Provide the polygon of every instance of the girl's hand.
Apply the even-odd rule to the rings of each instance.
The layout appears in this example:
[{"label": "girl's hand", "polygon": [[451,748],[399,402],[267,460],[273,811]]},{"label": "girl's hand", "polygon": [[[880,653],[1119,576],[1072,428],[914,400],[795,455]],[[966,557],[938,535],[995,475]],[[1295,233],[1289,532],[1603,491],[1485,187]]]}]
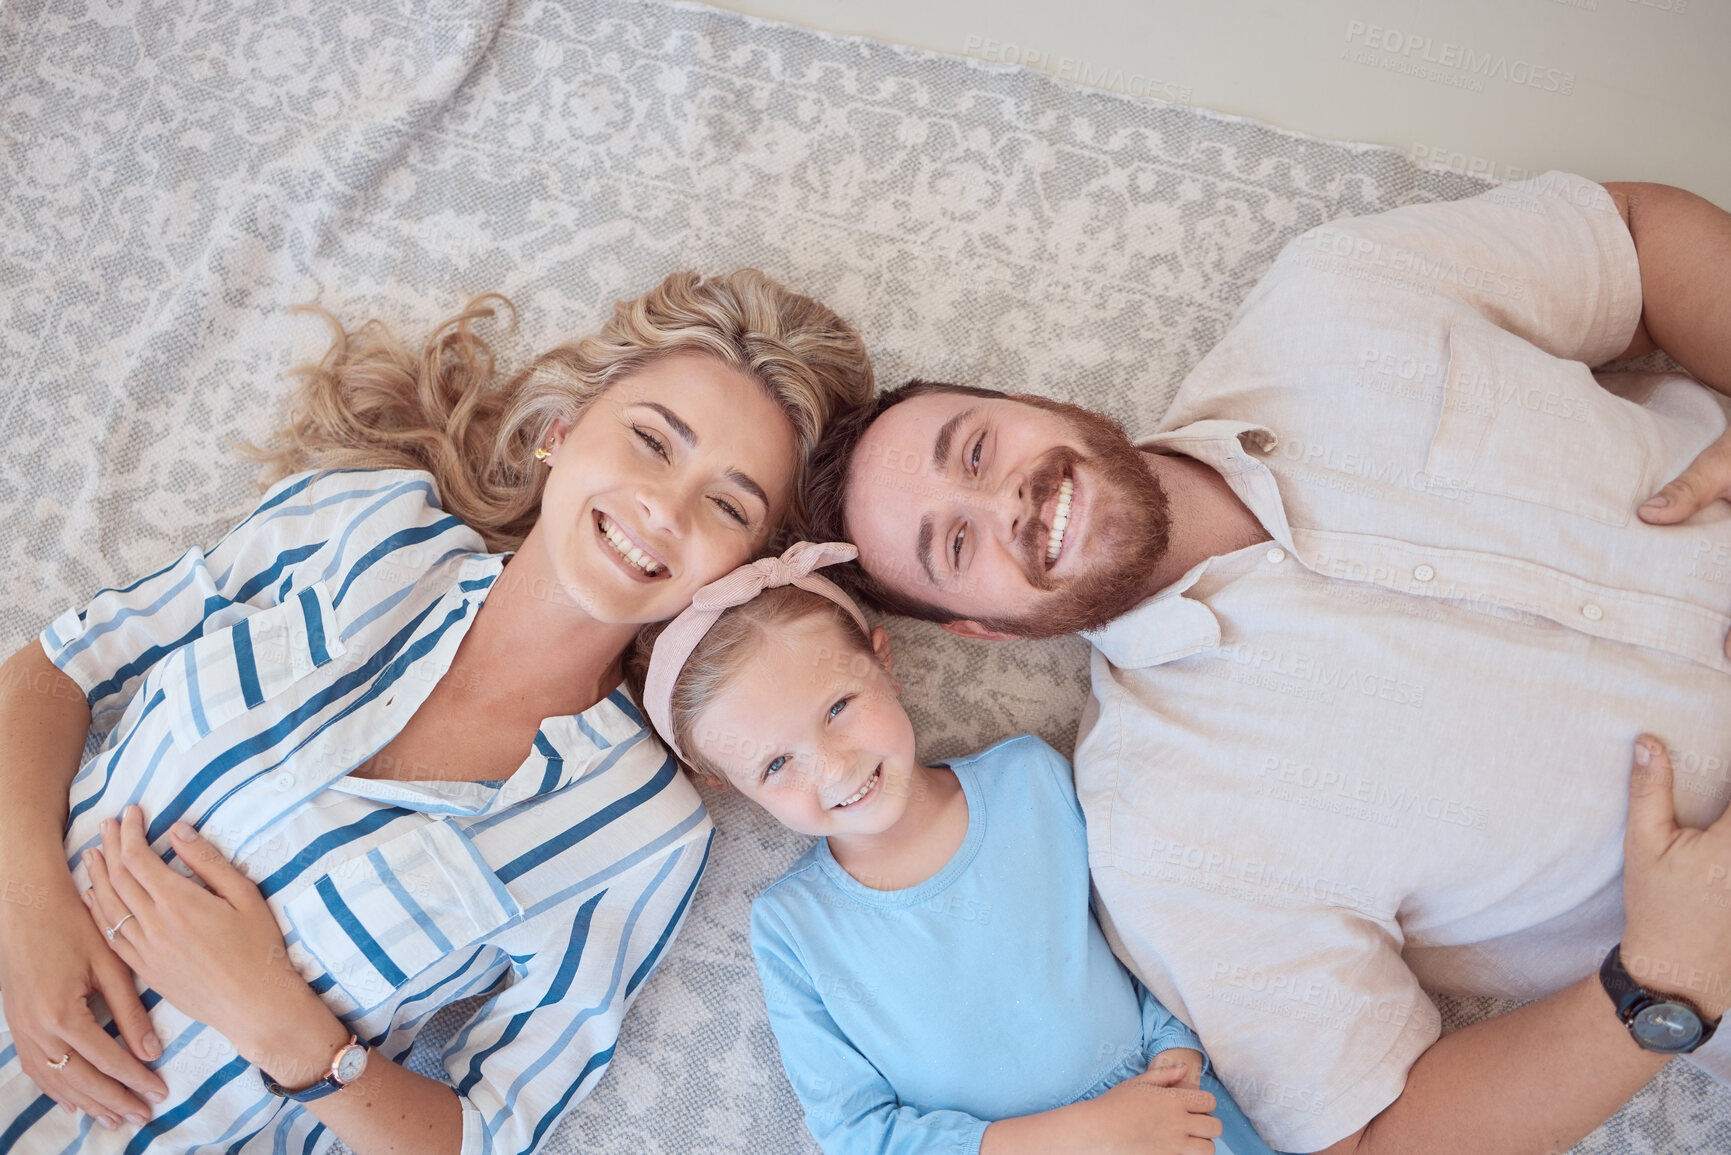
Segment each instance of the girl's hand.
[{"label": "girl's hand", "polygon": [[270,1039],[283,1037],[283,1024],[330,1012],[289,963],[281,930],[258,888],[188,823],[176,822],[169,832],[175,851],[204,885],[170,868],[150,846],[141,809],[130,805],[119,820],[104,820],[101,851],[87,851],[86,862],[94,887],[86,899],[93,917],[105,928],[120,926],[113,936],[115,952],[152,988],[183,1013],[221,1032],[249,1062],[264,1063]]},{"label": "girl's hand", "polygon": [[1180,1086],[1186,1067],[1175,1063],[1157,1067],[1158,1056],[1142,1074],[1121,1082],[1097,1098],[1078,1105],[1089,1108],[1091,1128],[1085,1147],[1087,1151],[1128,1155],[1212,1155],[1214,1138],[1220,1137],[1224,1126],[1211,1114],[1216,1104],[1213,1094]]},{"label": "girl's hand", "polygon": [[[168,1087],[142,1060],[157,1059],[163,1051],[140,1000],[132,972],[85,915],[78,915],[77,887],[60,858],[55,881],[17,888],[30,901],[10,903],[0,930],[0,992],[4,999],[5,1020],[26,1075],[46,1094],[69,1110],[83,1111],[110,1129],[125,1119],[142,1125],[152,1113],[147,1103],[162,1102]],[[94,1017],[87,999],[100,993],[118,1027],[124,1046],[109,1035]]]},{"label": "girl's hand", "polygon": [[1204,1057],[1201,1052],[1190,1048],[1171,1048],[1157,1053],[1147,1069],[1148,1074],[1169,1068],[1180,1068],[1183,1073],[1181,1078],[1171,1085],[1199,1091],[1201,1076],[1204,1065]]}]

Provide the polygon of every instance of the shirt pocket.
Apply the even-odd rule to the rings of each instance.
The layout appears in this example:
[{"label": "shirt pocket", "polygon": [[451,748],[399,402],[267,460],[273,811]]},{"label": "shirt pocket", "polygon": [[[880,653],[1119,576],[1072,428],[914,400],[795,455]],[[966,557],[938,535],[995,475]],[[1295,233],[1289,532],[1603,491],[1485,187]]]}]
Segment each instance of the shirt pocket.
[{"label": "shirt pocket", "polygon": [[420,972],[454,952],[478,943],[521,915],[521,909],[468,838],[450,819],[427,819],[414,828],[336,866],[284,905],[284,915],[298,938],[298,944],[362,1010],[379,1004]]},{"label": "shirt pocket", "polygon": [[1435,483],[1471,492],[1513,498],[1613,526],[1626,525],[1657,483],[1649,476],[1653,447],[1640,407],[1603,389],[1583,363],[1556,358],[1513,334],[1456,323],[1449,332],[1449,366],[1438,427],[1428,452],[1426,470]]},{"label": "shirt pocket", "polygon": [[321,582],[304,588],[279,605],[255,612],[182,647],[164,662],[161,686],[169,709],[173,740],[178,748],[186,749],[229,722],[266,701],[344,653],[328,589]]}]

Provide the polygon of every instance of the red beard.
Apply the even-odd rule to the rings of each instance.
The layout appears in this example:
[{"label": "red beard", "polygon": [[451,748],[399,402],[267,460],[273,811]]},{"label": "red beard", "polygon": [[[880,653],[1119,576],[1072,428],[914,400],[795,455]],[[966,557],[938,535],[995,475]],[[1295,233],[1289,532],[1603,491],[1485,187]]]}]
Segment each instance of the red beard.
[{"label": "red beard", "polygon": [[1033,509],[1042,510],[1057,490],[1067,469],[1079,464],[1090,473],[1092,507],[1088,540],[1074,546],[1088,551],[1088,567],[1072,577],[1056,579],[1044,566],[1051,525],[1032,517],[1018,536],[1017,547],[1029,583],[1045,593],[1018,616],[976,619],[987,629],[1028,638],[1054,637],[1097,628],[1133,609],[1147,597],[1146,580],[1168,549],[1169,527],[1167,494],[1119,423],[1083,407],[1048,399],[1027,397],[1018,400],[1064,416],[1084,450],[1061,447],[1048,452],[1033,469],[1029,483]]}]

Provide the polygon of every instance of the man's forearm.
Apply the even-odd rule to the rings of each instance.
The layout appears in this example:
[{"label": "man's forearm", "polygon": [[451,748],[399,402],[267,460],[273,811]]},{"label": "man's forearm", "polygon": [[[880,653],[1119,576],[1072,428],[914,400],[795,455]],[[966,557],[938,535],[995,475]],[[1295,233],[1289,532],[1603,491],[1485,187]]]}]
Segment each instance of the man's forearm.
[{"label": "man's forearm", "polygon": [[1552,996],[1445,1036],[1422,1055],[1409,1073],[1404,1093],[1357,1135],[1328,1149],[1329,1155],[1375,1155],[1472,1152],[1485,1155],[1564,1151],[1608,1118],[1665,1065],[1667,1058],[1639,1049],[1616,1016],[1596,976],[1582,980]]},{"label": "man's forearm", "polygon": [[1688,191],[1665,185],[1615,182],[1605,184],[1624,216],[1637,249],[1643,301],[1641,323],[1628,353],[1637,354],[1657,346],[1673,357],[1696,378],[1725,394],[1731,394],[1731,214]]}]

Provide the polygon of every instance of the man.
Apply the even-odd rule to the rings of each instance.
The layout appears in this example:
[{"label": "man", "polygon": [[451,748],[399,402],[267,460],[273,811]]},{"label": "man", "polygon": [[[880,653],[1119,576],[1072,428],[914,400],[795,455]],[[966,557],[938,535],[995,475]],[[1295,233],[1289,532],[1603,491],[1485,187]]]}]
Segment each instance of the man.
[{"label": "man", "polygon": [[[962,636],[1009,639],[1081,630],[1092,644],[1093,695],[1074,758],[1104,922],[1115,946],[1160,999],[1197,1028],[1229,1085],[1273,1146],[1295,1151],[1517,1151],[1565,1146],[1600,1123],[1679,1050],[1693,1050],[1731,1002],[1731,818],[1702,833],[1731,798],[1731,506],[1731,437],[1716,399],[1681,375],[1592,373],[1588,368],[1662,347],[1705,384],[1731,390],[1731,216],[1681,190],[1550,175],[1458,203],[1417,206],[1316,228],[1289,245],[1140,448],[1097,414],[1045,400],[918,384],[886,397],[833,437],[818,468],[811,533],[860,545],[859,591],[885,608],[941,621]],[[1422,988],[1540,1000],[1439,1040],[1440,1022]],[[1720,1074],[1731,1070],[1731,1027],[1690,1057]],[[1647,730],[1671,745],[1639,744],[1631,779],[1629,744]]]}]

